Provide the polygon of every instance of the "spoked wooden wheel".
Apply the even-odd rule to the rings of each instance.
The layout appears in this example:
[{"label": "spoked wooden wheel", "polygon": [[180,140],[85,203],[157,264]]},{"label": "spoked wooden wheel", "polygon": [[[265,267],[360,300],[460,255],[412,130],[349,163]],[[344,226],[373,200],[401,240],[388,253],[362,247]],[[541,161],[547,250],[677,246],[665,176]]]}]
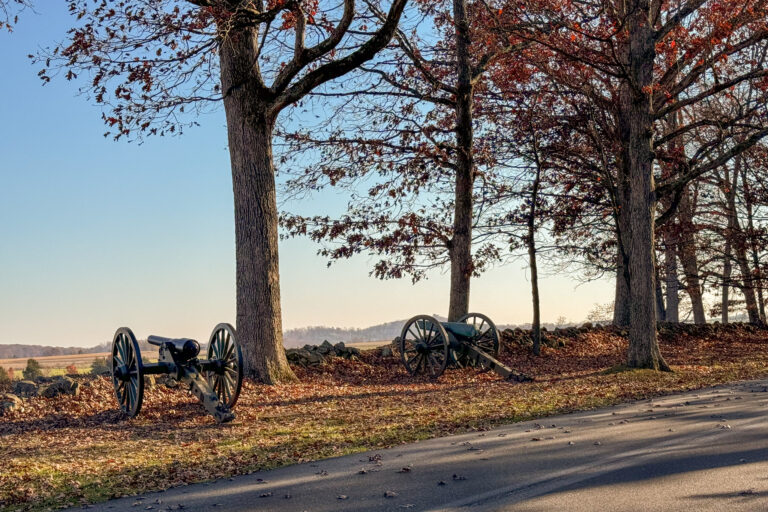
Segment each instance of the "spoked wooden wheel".
[{"label": "spoked wooden wheel", "polygon": [[440,323],[433,317],[425,315],[419,315],[409,320],[404,327],[400,337],[399,347],[402,361],[407,371],[412,375],[423,374],[435,379],[441,375],[447,366],[449,358],[449,341],[448,334]]},{"label": "spoked wooden wheel", "polygon": [[478,333],[472,339],[472,343],[484,352],[494,357],[498,357],[500,344],[498,331],[494,323],[485,315],[478,313],[469,313],[458,320],[473,326]]},{"label": "spoked wooden wheel", "polygon": [[130,417],[134,417],[140,412],[143,400],[144,387],[143,366],[139,347],[135,336],[129,328],[124,327],[117,330],[113,339],[111,363],[112,377],[116,397],[121,411]]},{"label": "spoked wooden wheel", "polygon": [[205,373],[210,386],[218,396],[219,400],[230,408],[234,407],[239,397],[243,378],[243,359],[241,350],[236,340],[235,330],[233,326],[227,323],[221,323],[215,327],[209,341],[207,353],[207,358],[215,364]]}]

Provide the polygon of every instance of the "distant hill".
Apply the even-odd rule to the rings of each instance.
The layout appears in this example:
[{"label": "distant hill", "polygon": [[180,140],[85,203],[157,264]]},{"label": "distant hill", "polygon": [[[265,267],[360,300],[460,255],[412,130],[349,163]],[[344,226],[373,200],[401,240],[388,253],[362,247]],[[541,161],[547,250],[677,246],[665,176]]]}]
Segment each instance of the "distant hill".
[{"label": "distant hill", "polygon": [[[298,347],[308,344],[321,344],[325,339],[333,343],[341,342],[357,342],[391,340],[399,335],[407,319],[403,319],[363,328],[344,328],[321,326],[313,326],[288,330],[284,332],[284,344],[287,348]],[[88,348],[76,347],[58,347],[34,345],[11,344],[7,345],[0,344],[0,359],[24,358],[108,352],[111,350],[111,341]],[[156,354],[156,348],[149,346],[144,340],[139,340],[141,350],[143,355]],[[521,325],[498,325],[499,330],[518,327],[525,329],[530,329],[530,323]],[[546,323],[542,326],[553,330],[555,325],[550,323]],[[434,315],[440,321],[447,321],[446,316]]]},{"label": "distant hill", "polygon": [[[404,319],[380,324],[365,328],[344,328],[320,326],[313,326],[288,330],[284,332],[284,345],[289,348],[302,346],[306,344],[318,344],[326,340],[334,343],[341,342],[357,342],[370,341],[391,340],[398,336],[407,320]],[[439,321],[445,321],[447,318],[436,315]]]},{"label": "distant hill", "polygon": [[[408,319],[402,319],[365,328],[343,328],[320,326],[315,326],[286,330],[284,334],[284,345],[289,348],[302,346],[306,344],[318,344],[325,340],[334,343],[341,341],[346,342],[357,342],[370,341],[391,340],[400,335],[402,328]],[[518,325],[500,324],[496,326],[500,330],[519,327],[523,329],[531,329],[531,323]],[[553,323],[545,323],[541,326],[551,331],[557,326]],[[446,317],[439,315],[432,315],[442,322],[448,321]],[[575,324],[565,324],[560,327],[567,327]]]},{"label": "distant hill", "polygon": [[99,345],[91,348],[75,347],[60,347],[33,345],[14,344],[6,345],[0,344],[0,359],[26,358],[35,357],[57,356],[66,355],[95,353],[104,352],[110,350],[103,345]]}]

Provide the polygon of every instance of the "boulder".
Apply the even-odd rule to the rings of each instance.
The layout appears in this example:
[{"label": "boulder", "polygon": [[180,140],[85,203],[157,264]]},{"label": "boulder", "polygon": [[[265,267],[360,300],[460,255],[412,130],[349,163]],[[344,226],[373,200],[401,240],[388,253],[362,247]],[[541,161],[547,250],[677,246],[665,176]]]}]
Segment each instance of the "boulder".
[{"label": "boulder", "polygon": [[324,355],[329,354],[334,351],[334,346],[327,340],[326,340],[316,348],[316,351]]},{"label": "boulder", "polygon": [[315,351],[309,352],[305,360],[306,361],[306,365],[310,366],[314,366],[322,364],[324,360],[323,356],[319,353]]},{"label": "boulder", "polygon": [[20,397],[29,397],[36,396],[39,388],[38,384],[33,381],[29,380],[22,380],[15,383],[13,393]]},{"label": "boulder", "polygon": [[145,389],[153,389],[156,385],[156,380],[154,375],[145,375],[144,378],[144,383]]},{"label": "boulder", "polygon": [[290,349],[286,350],[286,357],[290,362],[300,366],[313,366],[321,364],[324,360],[324,357],[318,351],[318,347],[313,347],[313,350],[301,349]]},{"label": "boulder", "polygon": [[388,346],[385,346],[381,348],[381,353],[379,354],[383,357],[392,357],[393,353],[392,349]]},{"label": "boulder", "polygon": [[79,393],[79,383],[68,377],[61,377],[54,379],[52,383],[39,387],[37,394],[47,398],[54,398],[61,395],[70,395],[77,396]]},{"label": "boulder", "polygon": [[17,396],[13,394],[8,393],[0,395],[0,417],[8,412],[12,412],[17,410],[21,408],[23,403],[21,399]]}]

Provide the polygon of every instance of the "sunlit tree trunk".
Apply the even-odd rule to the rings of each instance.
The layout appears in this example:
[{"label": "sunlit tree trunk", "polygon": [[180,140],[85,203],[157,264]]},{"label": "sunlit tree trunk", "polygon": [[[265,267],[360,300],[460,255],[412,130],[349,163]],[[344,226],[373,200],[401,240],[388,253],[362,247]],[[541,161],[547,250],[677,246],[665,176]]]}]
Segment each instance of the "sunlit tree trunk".
[{"label": "sunlit tree trunk", "polygon": [[242,346],[246,371],[251,376],[270,384],[296,380],[288,364],[283,345],[281,315],[278,249],[278,215],[271,140],[275,119],[268,113],[268,106],[260,99],[252,74],[258,46],[258,35],[256,29],[247,29],[236,35],[232,34],[221,48],[221,72],[222,90],[231,92],[224,97],[235,204],[235,231],[237,279],[236,288],[237,328],[239,341]]},{"label": "sunlit tree trunk", "polygon": [[453,0],[453,9],[456,40],[457,74],[456,117],[456,133],[457,149],[454,214],[454,231],[449,253],[451,262],[450,300],[448,316],[449,321],[455,321],[469,312],[470,284],[473,268],[471,249],[472,243],[473,183],[474,179],[473,156],[472,92],[469,29],[469,25],[466,0]]},{"label": "sunlit tree trunk", "polygon": [[670,370],[659,351],[656,327],[655,297],[654,234],[655,212],[654,183],[652,170],[653,156],[652,148],[654,129],[649,95],[652,89],[655,54],[654,36],[648,0],[635,0],[628,5],[627,25],[628,33],[627,49],[628,81],[622,100],[622,108],[628,113],[629,125],[629,137],[626,142],[627,146],[630,191],[629,198],[629,211],[631,231],[629,253],[630,297],[630,319],[628,365],[632,367]]},{"label": "sunlit tree trunk", "polygon": [[689,193],[686,186],[681,199],[678,214],[680,222],[680,231],[678,249],[679,256],[686,279],[686,290],[691,300],[694,319],[694,323],[699,324],[707,323],[703,303],[703,296],[701,288],[694,233],[695,229],[693,222],[693,207],[690,200]]},{"label": "sunlit tree trunk", "polygon": [[760,317],[750,268],[747,255],[747,238],[739,222],[736,201],[740,171],[739,167],[741,159],[736,157],[736,168],[733,173],[732,182],[729,183],[727,169],[725,174],[728,189],[726,194],[727,199],[729,226],[728,233],[729,237],[732,241],[735,258],[741,274],[741,281],[739,288],[745,299],[749,322],[755,324],[760,324]]},{"label": "sunlit tree trunk", "polygon": [[664,240],[664,250],[666,298],[666,310],[665,321],[679,324],[679,316],[678,273],[677,260],[674,236],[672,232],[675,226],[671,222],[663,228],[662,233]]}]

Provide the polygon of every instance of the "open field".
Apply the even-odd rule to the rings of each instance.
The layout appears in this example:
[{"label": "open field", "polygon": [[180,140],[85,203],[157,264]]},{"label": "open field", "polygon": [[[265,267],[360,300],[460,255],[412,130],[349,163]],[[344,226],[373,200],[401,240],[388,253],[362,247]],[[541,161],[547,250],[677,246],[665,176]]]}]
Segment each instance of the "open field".
[{"label": "open field", "polygon": [[380,340],[378,341],[354,342],[346,342],[345,345],[351,347],[357,348],[361,350],[369,350],[373,349],[390,344],[392,340]]},{"label": "open field", "polygon": [[[98,353],[80,354],[40,357],[34,357],[41,365],[44,369],[62,369],[70,365],[74,365],[79,368],[86,368],[90,366],[94,359],[107,357],[111,354],[106,353]],[[26,368],[28,358],[18,358],[16,359],[0,359],[0,367],[9,368],[19,371]]]},{"label": "open field", "polygon": [[[44,369],[53,370],[63,369],[70,365],[74,364],[78,369],[89,368],[94,359],[99,358],[107,358],[111,354],[107,352],[97,353],[39,357],[34,357],[41,365]],[[7,368],[11,368],[17,372],[23,370],[26,366],[29,358],[15,358],[13,359],[0,359],[0,367]],[[369,350],[389,344],[391,340],[382,340],[380,341],[354,342],[345,343],[348,346],[353,347],[363,350]],[[156,349],[149,353],[142,350],[142,356],[157,359]]]},{"label": "open field", "polygon": [[628,341],[615,331],[595,330],[562,335],[547,333],[550,338],[565,345],[561,348],[543,347],[542,357],[533,356],[529,348],[504,337],[500,359],[507,365],[536,379],[532,382],[511,383],[470,368],[447,371],[437,382],[408,377],[397,357],[381,357],[377,351],[365,351],[359,360],[334,359],[318,368],[295,368],[300,383],[268,387],[246,380],[236,411],[236,421],[218,426],[189,393],[160,386],[146,390],[141,416],[129,421],[118,412],[109,379],[81,377],[81,395],[29,399],[22,410],[9,413],[0,424],[0,451],[3,455],[3,469],[0,473],[0,510],[39,510],[91,503],[105,499],[373,449],[460,432],[488,429],[492,426],[705,387],[724,382],[768,376],[768,331],[749,327],[689,326],[661,332],[661,350],[675,373],[624,369]]}]

